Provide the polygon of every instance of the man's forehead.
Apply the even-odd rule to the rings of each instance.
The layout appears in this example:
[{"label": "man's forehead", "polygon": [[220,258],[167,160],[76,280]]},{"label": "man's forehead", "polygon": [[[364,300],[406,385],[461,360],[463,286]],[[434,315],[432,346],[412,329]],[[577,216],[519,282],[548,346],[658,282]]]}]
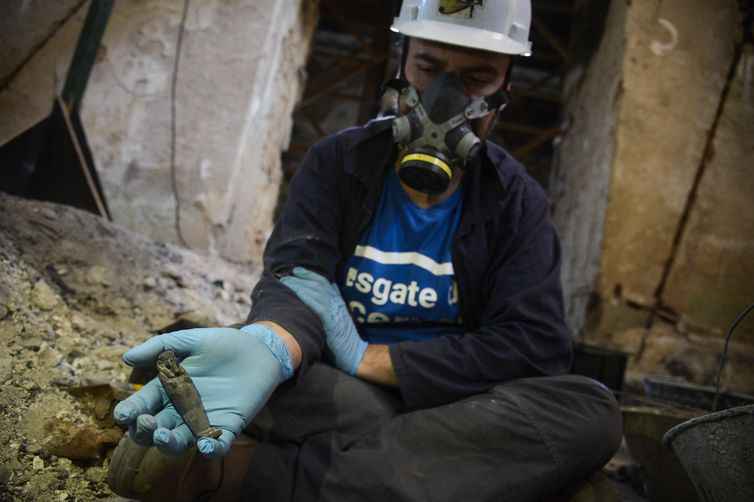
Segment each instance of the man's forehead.
[{"label": "man's forehead", "polygon": [[415,50],[438,52],[443,51],[451,51],[464,54],[476,58],[482,58],[509,59],[510,56],[490,51],[454,45],[436,41],[416,38],[411,38],[410,45]]},{"label": "man's forehead", "polygon": [[470,61],[484,62],[491,67],[496,67],[510,60],[510,56],[489,51],[459,46],[429,40],[414,38],[410,38],[409,51],[413,52],[414,56],[423,57],[434,60],[443,60],[449,51],[456,54],[461,54]]}]

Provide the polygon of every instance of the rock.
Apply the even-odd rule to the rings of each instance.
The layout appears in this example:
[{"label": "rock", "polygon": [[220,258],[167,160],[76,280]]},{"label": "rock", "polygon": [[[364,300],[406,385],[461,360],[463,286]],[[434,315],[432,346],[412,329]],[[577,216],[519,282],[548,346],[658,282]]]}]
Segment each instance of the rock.
[{"label": "rock", "polygon": [[244,305],[250,305],[251,303],[250,299],[250,295],[247,293],[235,293],[233,299],[236,303]]},{"label": "rock", "polygon": [[9,314],[9,311],[6,306],[0,304],[0,321],[1,321],[6,318]]},{"label": "rock", "polygon": [[104,360],[98,360],[96,361],[95,362],[95,367],[99,370],[105,370],[112,369],[115,365],[113,362]]},{"label": "rock", "polygon": [[107,476],[107,468],[103,467],[95,467],[90,468],[86,470],[85,477],[90,481],[95,483],[99,483],[104,482]]},{"label": "rock", "polygon": [[23,389],[30,391],[31,391],[35,390],[39,388],[39,386],[36,382],[27,380],[20,383],[19,386]]},{"label": "rock", "polygon": [[32,468],[35,470],[40,470],[44,469],[45,465],[43,460],[42,458],[38,456],[34,456],[32,462]]},{"label": "rock", "polygon": [[55,436],[50,438],[44,450],[66,458],[77,460],[94,460],[100,458],[105,446],[114,446],[120,439],[123,433],[118,429],[99,429],[93,424],[81,424],[64,421],[59,421],[52,429],[50,434]]},{"label": "rock", "polygon": [[87,320],[81,315],[77,313],[73,313],[71,317],[71,323],[72,327],[78,331],[82,331],[87,329]]},{"label": "rock", "polygon": [[79,357],[81,358],[77,358],[72,362],[72,366],[77,370],[90,365],[91,364],[91,360],[89,358],[85,357]]},{"label": "rock", "polygon": [[143,285],[145,289],[154,289],[157,285],[157,281],[154,277],[148,276],[143,281]]},{"label": "rock", "polygon": [[51,310],[59,304],[59,299],[57,295],[44,280],[38,280],[35,284],[32,290],[32,303],[41,309],[47,311]]},{"label": "rock", "polygon": [[107,275],[107,271],[104,267],[97,265],[91,267],[87,270],[86,277],[86,281],[90,284],[94,285],[109,286],[110,284]]},{"label": "rock", "polygon": [[58,216],[55,210],[51,207],[42,207],[44,208],[40,208],[38,212],[45,217],[50,220],[55,220]]},{"label": "rock", "polygon": [[6,382],[10,377],[12,372],[13,362],[12,358],[4,355],[0,355],[0,382]]},{"label": "rock", "polygon": [[2,486],[6,485],[12,474],[12,471],[9,466],[4,465],[0,464],[0,486]]},{"label": "rock", "polygon": [[24,338],[20,341],[21,346],[28,349],[37,350],[41,347],[42,343],[44,343],[41,337],[37,336],[32,336]]},{"label": "rock", "polygon": [[[99,460],[106,447],[116,444],[123,432],[118,428],[100,426],[92,416],[84,412],[73,396],[61,391],[49,392],[39,395],[26,413],[22,422],[28,442],[27,450],[39,448],[39,455],[54,455],[75,460]],[[57,463],[58,469],[67,465],[59,459]]]},{"label": "rock", "polygon": [[63,356],[56,350],[50,347],[46,342],[42,342],[39,347],[37,354],[38,360],[47,366],[57,366],[61,361]]}]

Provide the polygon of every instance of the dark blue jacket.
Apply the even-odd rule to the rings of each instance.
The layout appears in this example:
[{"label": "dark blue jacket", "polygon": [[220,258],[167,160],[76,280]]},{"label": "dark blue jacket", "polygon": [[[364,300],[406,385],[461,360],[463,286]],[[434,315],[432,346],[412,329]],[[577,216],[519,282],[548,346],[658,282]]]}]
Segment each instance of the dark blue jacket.
[{"label": "dark blue jacket", "polygon": [[[571,363],[571,340],[564,318],[560,273],[560,244],[550,219],[548,201],[541,187],[527,175],[524,168],[501,148],[488,142],[484,152],[465,174],[463,215],[453,245],[453,265],[457,280],[465,334],[417,342],[402,342],[390,346],[390,354],[398,377],[401,394],[408,408],[424,408],[446,403],[489,390],[495,384],[518,378],[566,373]],[[300,344],[304,358],[299,373],[303,374],[309,364],[322,358],[325,349],[323,329],[319,318],[277,279],[298,265],[314,270],[334,281],[342,281],[345,263],[370,222],[379,201],[386,172],[394,163],[395,154],[389,120],[374,121],[363,127],[349,129],[321,141],[310,150],[291,182],[286,203],[264,252],[264,272],[252,295],[252,307],[248,321],[273,320],[291,333]]]}]

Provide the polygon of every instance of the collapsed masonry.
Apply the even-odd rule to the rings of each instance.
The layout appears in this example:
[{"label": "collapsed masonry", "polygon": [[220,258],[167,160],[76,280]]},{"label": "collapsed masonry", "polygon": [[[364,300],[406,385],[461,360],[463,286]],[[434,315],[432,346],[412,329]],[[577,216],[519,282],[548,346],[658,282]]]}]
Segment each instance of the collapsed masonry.
[{"label": "collapsed masonry", "polygon": [[[317,2],[310,0],[208,0],[200,2],[149,0],[115,3],[83,101],[81,117],[115,223],[166,242],[182,244],[238,262],[258,261],[272,222],[281,180],[280,152],[288,147],[292,111],[303,89],[308,48],[317,20]],[[88,9],[89,1],[63,0],[51,6],[41,2],[8,1],[0,25],[0,146],[49,115],[55,91],[63,82]]]},{"label": "collapsed masonry", "polygon": [[103,481],[107,471],[107,455],[123,433],[110,418],[115,398],[123,398],[130,369],[119,360],[126,350],[180,319],[204,325],[227,325],[243,321],[248,313],[250,289],[258,278],[258,270],[236,265],[167,244],[157,243],[84,212],[63,206],[18,199],[0,193],[0,347],[0,444],[0,491],[19,499],[52,500],[92,500],[111,493]]}]

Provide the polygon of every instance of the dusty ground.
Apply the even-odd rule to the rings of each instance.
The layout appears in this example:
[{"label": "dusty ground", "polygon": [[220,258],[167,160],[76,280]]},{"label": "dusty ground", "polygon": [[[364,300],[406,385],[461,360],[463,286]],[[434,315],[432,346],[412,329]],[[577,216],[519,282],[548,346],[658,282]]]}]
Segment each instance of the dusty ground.
[{"label": "dusty ground", "polygon": [[106,222],[87,213],[56,205],[23,200],[0,194],[0,408],[0,500],[83,501],[113,497],[104,481],[110,452],[122,433],[111,421],[111,410],[116,398],[128,391],[127,381],[130,371],[119,359],[125,350],[181,318],[209,325],[222,325],[242,321],[248,312],[250,289],[257,277],[257,271],[214,260],[182,249],[154,242]]}]

